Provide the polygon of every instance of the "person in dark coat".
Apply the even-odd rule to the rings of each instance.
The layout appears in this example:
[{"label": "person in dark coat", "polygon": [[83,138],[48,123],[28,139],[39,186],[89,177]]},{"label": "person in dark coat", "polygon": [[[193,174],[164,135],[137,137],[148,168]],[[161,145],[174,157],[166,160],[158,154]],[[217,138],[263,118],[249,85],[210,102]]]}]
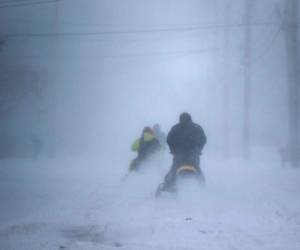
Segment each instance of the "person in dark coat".
[{"label": "person in dark coat", "polygon": [[160,145],[159,141],[155,138],[153,130],[149,127],[145,127],[143,130],[141,137],[135,140],[132,146],[132,151],[136,152],[138,153],[137,157],[133,160],[132,161],[129,168],[130,171],[137,170],[138,170],[145,161],[154,154],[160,149]]},{"label": "person in dark coat", "polygon": [[181,114],[179,119],[179,123],[172,127],[167,137],[167,143],[169,146],[171,154],[173,154],[173,163],[170,170],[166,176],[164,182],[165,189],[172,189],[175,187],[176,177],[176,172],[180,166],[185,165],[192,165],[197,169],[197,173],[200,179],[204,182],[204,177],[199,166],[200,160],[200,156],[205,145],[207,141],[207,139],[203,129],[201,126],[193,122],[190,114],[185,112]]}]

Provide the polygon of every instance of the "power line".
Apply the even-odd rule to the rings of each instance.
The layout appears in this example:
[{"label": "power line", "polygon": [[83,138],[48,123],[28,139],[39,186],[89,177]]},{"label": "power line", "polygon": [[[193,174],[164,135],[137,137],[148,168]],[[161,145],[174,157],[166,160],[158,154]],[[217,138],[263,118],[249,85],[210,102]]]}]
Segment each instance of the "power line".
[{"label": "power line", "polygon": [[262,53],[255,58],[254,57],[253,62],[256,62],[260,60],[266,55],[267,55],[269,51],[270,51],[282,30],[280,27],[272,36],[270,40],[270,41],[267,46],[262,52]]},{"label": "power line", "polygon": [[45,4],[56,3],[60,1],[64,1],[62,0],[46,0],[44,1],[35,1],[19,3],[13,3],[1,4],[1,1],[0,4],[0,9],[9,8],[20,7],[25,6],[23,7],[28,6],[38,5]]},{"label": "power line", "polygon": [[2,0],[1,2],[0,0],[0,4],[15,3],[19,3],[26,2],[30,1],[29,2],[32,0]]},{"label": "power line", "polygon": [[29,2],[29,3],[33,1],[34,0],[2,0],[1,2],[0,0],[0,4],[8,4],[13,3],[11,4],[20,3]]},{"label": "power line", "polygon": [[55,58],[53,59],[60,58],[108,58],[106,59],[113,58],[126,58],[143,57],[147,57],[168,56],[179,56],[194,55],[206,53],[213,52],[217,51],[219,49],[211,48],[207,48],[205,49],[185,50],[171,51],[151,52],[148,53],[132,54],[108,55],[71,55],[73,56],[65,55],[30,55],[26,56],[26,55],[15,56],[3,55],[3,57],[16,58]]},{"label": "power line", "polygon": [[284,27],[284,20],[282,20],[279,25],[279,28],[273,34],[270,38],[270,39],[267,45],[260,55],[259,55],[252,59],[252,60],[254,63],[261,60],[261,59],[267,55],[272,48],[280,34],[283,31]]},{"label": "power line", "polygon": [[[54,37],[78,37],[91,36],[112,35],[116,35],[137,34],[160,33],[184,32],[190,32],[195,31],[217,29],[217,28],[221,29],[226,28],[242,28],[246,26],[242,23],[235,23],[237,24],[224,25],[226,24],[213,25],[215,24],[210,25],[194,26],[183,27],[169,28],[162,28],[140,29],[123,30],[109,31],[83,32],[69,32],[35,33],[29,33],[9,34],[3,35],[8,38],[19,37],[45,38]],[[252,26],[263,26],[278,25],[278,23],[270,22],[259,22],[250,24]]]}]

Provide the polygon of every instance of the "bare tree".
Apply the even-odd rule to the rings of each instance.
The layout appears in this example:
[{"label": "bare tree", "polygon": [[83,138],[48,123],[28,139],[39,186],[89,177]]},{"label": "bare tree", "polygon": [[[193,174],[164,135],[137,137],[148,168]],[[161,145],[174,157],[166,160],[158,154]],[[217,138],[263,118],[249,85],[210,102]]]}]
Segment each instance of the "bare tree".
[{"label": "bare tree", "polygon": [[[40,74],[26,66],[13,63],[8,63],[6,62],[1,64],[0,71],[0,116],[3,120],[2,127],[5,131],[12,131],[8,133],[1,131],[0,149],[1,148],[0,156],[6,157],[23,155],[29,149],[21,149],[19,142],[20,138],[18,139],[15,135],[15,128],[9,128],[17,122],[14,118],[23,107],[26,102],[34,103],[30,111],[33,117],[35,117],[37,123],[36,126],[41,126],[45,105],[43,97]],[[36,135],[36,131],[32,131],[30,135],[29,133],[26,137],[28,141],[33,139],[33,134],[37,138],[41,140],[40,135]],[[19,130],[23,130],[22,124],[18,125]]]},{"label": "bare tree", "polygon": [[23,99],[29,95],[33,95],[40,99],[41,97],[41,86],[38,77],[37,73],[31,69],[27,68],[27,67],[14,64],[10,64],[6,63],[6,64],[1,66],[0,73],[0,94],[1,92],[0,99],[0,113],[10,112],[14,110],[20,103]]}]

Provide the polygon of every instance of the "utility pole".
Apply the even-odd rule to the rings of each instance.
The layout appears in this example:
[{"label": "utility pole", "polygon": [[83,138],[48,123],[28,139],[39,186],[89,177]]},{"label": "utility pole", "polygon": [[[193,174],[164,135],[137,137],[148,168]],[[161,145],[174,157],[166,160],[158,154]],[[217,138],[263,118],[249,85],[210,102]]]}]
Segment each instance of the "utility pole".
[{"label": "utility pole", "polygon": [[229,67],[229,62],[230,58],[229,53],[229,49],[230,27],[230,3],[228,2],[226,6],[225,15],[225,20],[224,39],[224,43],[223,64],[223,89],[222,93],[223,97],[223,106],[222,104],[223,112],[223,122],[224,146],[223,144],[224,150],[224,156],[226,159],[229,155],[230,151],[230,135],[229,118],[230,90],[229,84],[230,86]]},{"label": "utility pole", "polygon": [[299,79],[298,70],[299,62],[298,55],[299,57],[298,41],[299,43],[298,34],[298,27],[299,29],[298,20],[298,9],[299,7],[298,0],[286,0],[285,3],[286,12],[284,29],[285,31],[286,44],[287,62],[287,69],[288,91],[289,124],[288,147],[289,154],[291,155],[290,160],[291,164],[294,168],[299,166],[299,158],[297,155],[299,154],[300,146],[299,134],[300,130],[299,121],[300,111],[299,104]]},{"label": "utility pole", "polygon": [[[229,49],[230,23],[230,6],[229,2],[226,6],[226,15],[224,21],[224,16],[219,14],[220,6],[219,7],[220,1],[213,0],[213,4],[215,20],[214,41],[215,47],[219,47],[222,48],[219,53],[215,53],[214,59],[215,69],[217,81],[221,83],[219,91],[221,100],[220,107],[220,111],[222,115],[222,123],[220,124],[222,127],[222,133],[220,137],[221,153],[224,158],[228,158],[230,149],[229,120],[229,104],[230,100],[229,95],[229,75],[228,73],[229,69],[228,65],[230,60]],[[225,26],[224,29],[219,29],[218,24],[222,23],[225,22]],[[223,12],[223,4],[222,7],[222,14]]]},{"label": "utility pole", "polygon": [[[49,144],[48,147],[48,154],[50,158],[54,158],[57,154],[58,138],[57,130],[58,126],[57,116],[58,108],[56,103],[57,93],[57,89],[59,85],[59,68],[61,64],[58,58],[59,54],[59,47],[60,43],[59,40],[55,40],[53,44],[49,49],[52,54],[52,61],[49,61],[49,65],[50,67],[48,71],[50,75],[49,76],[49,82],[48,91],[49,91],[48,95],[50,99],[48,104],[48,108],[47,113],[48,111],[49,127],[49,135],[47,139]],[[61,27],[60,17],[62,10],[62,4],[56,3],[53,15],[53,19],[52,30],[57,33],[59,32]]]},{"label": "utility pole", "polygon": [[251,129],[251,121],[250,117],[251,111],[251,96],[252,66],[252,62],[251,58],[252,52],[252,31],[251,24],[254,5],[254,0],[246,0],[246,8],[245,23],[246,27],[245,28],[245,47],[244,58],[245,62],[244,79],[244,106],[243,129],[243,155],[244,159],[248,160],[251,154],[250,150],[251,150],[250,146],[251,142],[250,143]]}]

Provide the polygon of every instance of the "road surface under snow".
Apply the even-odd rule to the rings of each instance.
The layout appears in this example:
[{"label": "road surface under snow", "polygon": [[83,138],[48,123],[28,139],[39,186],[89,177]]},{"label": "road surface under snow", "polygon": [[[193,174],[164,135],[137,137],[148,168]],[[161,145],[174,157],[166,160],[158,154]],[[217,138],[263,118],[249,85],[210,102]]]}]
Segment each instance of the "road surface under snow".
[{"label": "road surface under snow", "polygon": [[87,249],[162,250],[197,250],[201,249],[210,250],[260,249],[269,250],[300,250],[300,169],[280,168],[279,163],[273,159],[261,159],[249,162],[238,160],[223,161],[206,158],[202,163],[207,182],[206,186],[196,192],[192,190],[175,198],[154,199],[154,192],[168,168],[169,160],[160,169],[150,165],[146,167],[152,170],[139,174],[133,174],[122,182],[122,177],[125,173],[127,163],[122,164],[116,160],[111,161],[94,158],[84,158],[34,161],[26,160],[2,160],[0,166],[0,250],[21,249],[19,250]]}]

